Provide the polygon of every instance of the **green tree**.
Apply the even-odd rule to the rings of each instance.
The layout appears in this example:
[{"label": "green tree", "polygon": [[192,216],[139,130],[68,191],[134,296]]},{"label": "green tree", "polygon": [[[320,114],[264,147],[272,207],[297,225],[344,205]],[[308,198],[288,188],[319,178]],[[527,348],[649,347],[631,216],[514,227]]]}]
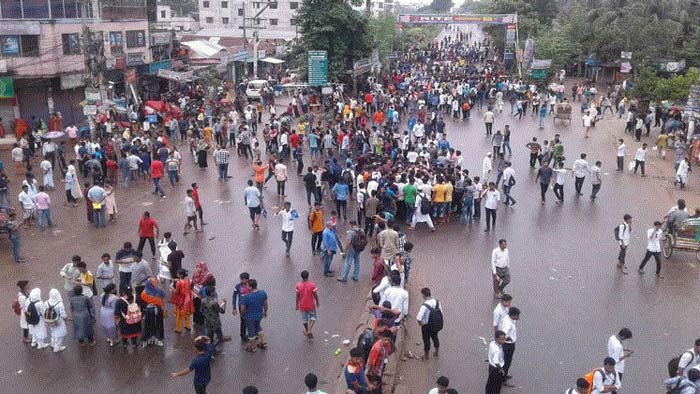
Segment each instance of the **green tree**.
[{"label": "green tree", "polygon": [[396,27],[397,19],[395,15],[391,14],[387,14],[376,17],[370,19],[370,29],[375,48],[378,50],[380,58],[384,58],[398,46]]},{"label": "green tree", "polygon": [[443,13],[447,12],[452,8],[454,4],[452,0],[432,0],[432,2],[429,7],[431,9],[439,13]]},{"label": "green tree", "polygon": [[370,30],[369,17],[352,8],[363,4],[363,0],[305,0],[298,10],[296,19],[300,37],[295,44],[292,53],[293,64],[300,69],[302,76],[307,74],[307,50],[325,50],[328,54],[328,80],[337,80],[346,77],[345,71],[352,68],[352,61],[369,56],[374,46],[373,37]]}]

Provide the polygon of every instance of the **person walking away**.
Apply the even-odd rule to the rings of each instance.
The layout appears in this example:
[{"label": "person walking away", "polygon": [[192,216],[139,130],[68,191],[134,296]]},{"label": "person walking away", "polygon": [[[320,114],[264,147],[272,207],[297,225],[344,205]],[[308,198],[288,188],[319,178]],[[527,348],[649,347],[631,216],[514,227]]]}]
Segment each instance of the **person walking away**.
[{"label": "person walking away", "polygon": [[171,377],[175,378],[186,375],[194,371],[194,376],[193,383],[196,394],[206,394],[206,389],[211,380],[211,370],[210,365],[215,349],[211,342],[210,338],[206,336],[198,336],[194,341],[194,350],[197,355],[192,361],[189,367],[181,371],[171,373]]},{"label": "person walking away", "polygon": [[309,281],[309,272],[305,270],[301,272],[301,282],[297,283],[295,288],[296,298],[295,304],[296,306],[296,310],[300,311],[304,328],[304,335],[311,340],[313,336],[312,330],[317,318],[317,313],[316,311],[320,306],[318,294],[318,290],[314,282]]},{"label": "person walking away", "polygon": [[590,169],[592,189],[590,199],[595,200],[600,189],[602,184],[601,169],[602,161],[596,161],[594,165]]},{"label": "person walking away", "polygon": [[194,226],[195,232],[200,232],[200,230],[197,226],[197,216],[195,204],[193,197],[193,190],[189,188],[186,192],[185,202],[185,206],[186,222],[183,231],[183,235],[188,235],[188,230]]},{"label": "person walking away", "polygon": [[505,376],[503,369],[505,363],[504,358],[504,352],[502,347],[506,342],[506,335],[503,331],[497,330],[494,336],[494,340],[489,343],[488,350],[488,356],[489,370],[488,377],[485,389],[485,394],[500,394],[503,381]]},{"label": "person walking away", "polygon": [[104,292],[101,298],[100,319],[100,323],[103,333],[106,338],[108,345],[112,348],[117,342],[117,334],[114,316],[114,312],[116,303],[119,299],[117,295],[117,287],[113,282],[104,287]]},{"label": "person walking away", "polygon": [[99,185],[95,184],[87,190],[87,199],[91,203],[92,215],[94,223],[97,228],[106,227],[105,205],[106,193],[104,189]]},{"label": "person walking away", "polygon": [[575,178],[575,188],[577,195],[582,195],[582,189],[585,178],[588,173],[590,173],[590,167],[586,159],[587,155],[585,153],[581,153],[580,158],[574,161],[572,168],[572,174]]},{"label": "person walking away", "polygon": [[66,309],[59,291],[53,287],[49,293],[49,298],[45,303],[45,311],[44,316],[51,335],[51,345],[53,352],[57,353],[63,351],[66,347],[63,345],[67,332],[65,321],[67,316]]},{"label": "person walking away", "polygon": [[[546,196],[551,180],[553,174],[553,170],[549,166],[548,162],[543,162],[540,168],[538,169],[535,181],[539,180],[540,189],[541,197],[541,204],[543,205],[545,204]],[[557,194],[555,188],[555,195]],[[562,197],[560,200],[563,200],[563,195]]]},{"label": "person walking away", "polygon": [[203,219],[203,210],[200,197],[198,185],[196,182],[191,184],[192,194],[192,198],[193,198],[196,211],[199,217],[199,221],[201,226],[207,225],[207,224]]},{"label": "person walking away", "polygon": [[533,137],[531,142],[530,142],[526,144],[526,148],[528,148],[530,152],[529,164],[531,168],[535,168],[535,165],[542,149],[540,144],[537,141],[537,137]]},{"label": "person walking away", "polygon": [[661,251],[661,239],[663,235],[662,226],[662,222],[658,221],[653,222],[654,227],[647,230],[647,246],[646,253],[638,269],[639,274],[644,274],[644,268],[651,257],[654,257],[656,264],[656,277],[662,280],[661,269],[661,261],[660,257]]},{"label": "person walking away", "polygon": [[492,129],[494,121],[495,116],[493,112],[492,111],[491,107],[488,107],[487,112],[484,113],[484,117],[483,118],[485,123],[486,131],[486,135],[492,135]]},{"label": "person walking away", "polygon": [[247,207],[249,211],[250,218],[253,226],[253,230],[257,232],[260,228],[259,223],[262,210],[262,196],[258,188],[253,185],[253,181],[249,179],[247,182],[248,186],[244,190],[244,202]]},{"label": "person walking away", "polygon": [[622,380],[625,364],[625,360],[632,356],[633,350],[623,347],[622,341],[632,338],[632,332],[627,328],[622,328],[617,335],[612,335],[609,339],[607,347],[608,356],[614,359],[616,363],[615,366],[615,370],[618,374],[620,380]]},{"label": "person walking away", "polygon": [[314,256],[321,254],[322,235],[324,227],[322,204],[319,200],[314,203],[314,209],[309,213],[308,220],[308,226],[309,230],[312,234],[311,238],[312,254]]},{"label": "person walking away", "polygon": [[489,182],[488,189],[482,192],[482,196],[485,200],[484,204],[486,215],[485,219],[486,221],[486,227],[485,232],[489,232],[492,227],[495,231],[496,215],[497,210],[500,200],[500,192],[496,188],[494,182]]},{"label": "person walking away", "polygon": [[430,358],[429,354],[431,343],[431,339],[435,349],[433,355],[436,359],[439,355],[440,344],[438,334],[442,328],[443,322],[443,311],[440,302],[432,297],[430,289],[426,287],[420,290],[424,300],[417,314],[416,318],[421,328],[424,354],[420,360],[426,361]]},{"label": "person walking away", "polygon": [[298,217],[296,210],[291,210],[291,202],[285,201],[283,209],[278,209],[278,211],[274,214],[282,219],[282,239],[285,244],[285,253],[286,257],[290,257],[290,251],[293,239],[294,226],[294,222]]},{"label": "person walking away", "polygon": [[[516,323],[520,318],[520,310],[516,307],[511,307],[508,312],[508,315],[503,318],[498,329],[506,334],[506,340],[502,346],[504,355],[503,375],[504,382],[512,378],[508,373],[511,365],[517,339],[517,330]],[[505,386],[511,386],[510,384],[504,383]]]},{"label": "person walking away", "polygon": [[159,233],[159,227],[157,222],[150,215],[150,211],[145,211],[142,217],[139,222],[138,230],[139,242],[137,249],[138,252],[142,252],[146,241],[148,241],[151,249],[152,255],[152,259],[155,261],[156,257],[155,238],[157,238]]},{"label": "person walking away", "polygon": [[504,204],[511,207],[518,202],[510,195],[512,187],[516,184],[515,176],[515,172],[510,161],[505,161],[505,168],[503,172],[503,190],[506,197]]},{"label": "person walking away", "polygon": [[638,174],[637,173],[638,168],[641,168],[641,176],[645,178],[645,167],[647,148],[648,145],[644,142],[641,147],[636,151],[635,156],[634,174]]},{"label": "person walking away", "polygon": [[31,336],[31,346],[42,350],[50,345],[45,342],[47,337],[46,323],[44,318],[45,308],[45,304],[41,299],[41,290],[37,288],[32,289],[26,302],[25,311],[25,317],[28,325],[29,333]]},{"label": "person walking away", "polygon": [[26,261],[21,257],[21,253],[20,249],[21,245],[20,237],[20,233],[19,229],[24,226],[24,223],[18,223],[16,215],[13,211],[8,214],[8,219],[5,225],[12,245],[12,251],[13,259],[15,263],[22,263]]},{"label": "person walking away", "polygon": [[73,294],[70,298],[70,307],[73,318],[73,324],[74,338],[81,346],[85,346],[85,340],[92,346],[96,345],[94,338],[94,331],[95,313],[93,304],[91,299],[85,295],[83,295],[83,286],[77,284],[73,289]]},{"label": "person walking away", "polygon": [[228,181],[228,170],[230,155],[230,153],[220,145],[217,145],[217,149],[215,150],[213,155],[218,169],[218,181]]},{"label": "person walking away", "polygon": [[239,333],[242,343],[246,343],[248,340],[246,333],[246,327],[245,320],[240,312],[241,306],[242,297],[249,293],[250,291],[248,284],[250,276],[247,272],[244,272],[239,275],[240,282],[235,285],[232,298],[232,313],[235,317],[238,314],[240,318],[240,333]]},{"label": "person walking away", "polygon": [[279,197],[285,197],[285,185],[288,176],[287,171],[287,167],[279,160],[274,167],[274,173],[277,183],[277,193]]},{"label": "person walking away", "polygon": [[189,332],[192,328],[191,318],[194,311],[194,307],[192,295],[192,284],[188,276],[188,272],[182,268],[178,270],[170,302],[174,305],[175,325],[175,333],[180,334],[183,328]]},{"label": "person walking away", "polygon": [[679,184],[680,188],[684,189],[688,181],[689,172],[691,171],[690,166],[690,161],[688,157],[684,157],[678,164],[678,167],[676,171],[675,176],[674,185]]},{"label": "person walking away", "polygon": [[626,153],[627,146],[624,144],[624,140],[623,139],[619,139],[618,141],[616,157],[617,170],[618,172],[622,172],[624,168],[624,160]]},{"label": "person walking away", "polygon": [[350,221],[351,229],[347,233],[345,251],[345,264],[342,276],[336,279],[341,282],[346,282],[350,273],[350,269],[354,264],[354,268],[352,277],[353,281],[359,281],[360,260],[360,256],[366,247],[368,243],[367,237],[355,221]]},{"label": "person walking away", "polygon": [[248,283],[250,292],[241,299],[241,316],[245,319],[248,338],[248,342],[246,348],[247,352],[255,353],[258,347],[261,349],[267,349],[267,345],[261,324],[262,319],[267,317],[268,313],[268,297],[265,291],[257,289],[257,280],[251,278]]},{"label": "person walking away", "polygon": [[161,183],[164,173],[163,162],[157,159],[152,161],[150,168],[151,177],[154,186],[154,190],[153,194],[159,194],[161,198],[165,198],[165,194],[163,189]]},{"label": "person walking away", "polygon": [[163,323],[164,313],[164,304],[165,292],[158,287],[158,281],[156,277],[150,275],[145,282],[145,286],[140,296],[144,305],[146,305],[144,313],[144,331],[142,339],[142,348],[152,344],[163,347],[164,331]]},{"label": "person walking away", "polygon": [[141,323],[142,317],[140,308],[133,293],[132,288],[127,286],[121,291],[121,295],[119,299],[115,304],[114,315],[115,320],[124,350],[126,350],[130,340],[133,347],[137,348],[138,340],[141,334]]},{"label": "person walking away", "polygon": [[618,262],[617,267],[620,272],[624,274],[628,274],[625,268],[625,263],[627,248],[629,246],[631,229],[632,220],[632,216],[626,213],[623,217],[623,223],[619,224],[615,233],[615,238],[619,245],[620,249],[618,256]]},{"label": "person walking away", "polygon": [[491,262],[494,292],[497,299],[503,296],[503,292],[506,286],[510,283],[511,279],[509,268],[509,251],[507,247],[507,241],[504,239],[500,239],[499,242],[498,247],[493,249],[492,253]]}]

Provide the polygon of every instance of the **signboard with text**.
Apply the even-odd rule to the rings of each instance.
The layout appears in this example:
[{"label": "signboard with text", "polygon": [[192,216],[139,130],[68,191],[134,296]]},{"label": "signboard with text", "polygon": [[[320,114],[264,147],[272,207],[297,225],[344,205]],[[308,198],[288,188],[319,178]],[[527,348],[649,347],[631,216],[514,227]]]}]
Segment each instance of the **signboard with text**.
[{"label": "signboard with text", "polygon": [[310,86],[322,86],[327,84],[327,74],[328,70],[327,51],[317,50],[308,51],[308,82]]},{"label": "signboard with text", "polygon": [[415,15],[399,15],[399,22],[413,24],[508,24],[517,23],[517,15],[513,14],[474,14],[452,15],[419,14]]},{"label": "signboard with text", "polygon": [[13,83],[13,77],[0,77],[0,98],[14,98],[15,96],[14,88]]}]

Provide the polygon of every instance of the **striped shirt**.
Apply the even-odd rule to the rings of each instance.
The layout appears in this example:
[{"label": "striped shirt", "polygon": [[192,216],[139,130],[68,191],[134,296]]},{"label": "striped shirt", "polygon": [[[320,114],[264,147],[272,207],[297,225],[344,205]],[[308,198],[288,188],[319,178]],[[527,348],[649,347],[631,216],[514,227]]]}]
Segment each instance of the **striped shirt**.
[{"label": "striped shirt", "polygon": [[229,164],[229,160],[230,154],[227,150],[223,149],[219,149],[214,152],[214,158],[216,163],[219,164]]}]

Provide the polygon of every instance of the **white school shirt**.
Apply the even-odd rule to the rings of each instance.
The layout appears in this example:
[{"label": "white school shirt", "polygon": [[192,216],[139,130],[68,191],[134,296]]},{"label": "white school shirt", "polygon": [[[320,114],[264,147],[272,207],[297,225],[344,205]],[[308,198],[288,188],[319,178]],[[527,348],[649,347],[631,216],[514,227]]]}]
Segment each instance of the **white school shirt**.
[{"label": "white school shirt", "polygon": [[[651,228],[647,230],[647,238],[648,242],[647,246],[647,250],[651,252],[661,252],[660,241],[661,237],[663,233],[661,229],[657,230],[655,228]],[[618,371],[621,372],[623,371]]]},{"label": "white school shirt", "polygon": [[646,150],[640,147],[637,151],[635,155],[635,160],[642,162],[645,162],[646,152]]},{"label": "white school shirt", "polygon": [[609,339],[607,347],[608,356],[612,358],[616,361],[615,370],[619,373],[624,373],[625,360],[620,360],[624,355],[624,348],[621,341],[617,337],[616,335],[612,335]]},{"label": "white school shirt", "polygon": [[624,157],[626,154],[626,148],[627,148],[625,144],[622,144],[617,147],[617,157]]},{"label": "white school shirt", "polygon": [[493,324],[491,324],[495,327],[498,327],[500,325],[503,318],[508,315],[508,312],[509,308],[505,307],[500,301],[495,308],[493,312]]},{"label": "white school shirt", "polygon": [[505,316],[501,321],[500,325],[498,326],[498,330],[503,331],[506,335],[506,337],[511,339],[507,343],[515,343],[517,340],[517,329],[515,321],[509,316]]},{"label": "white school shirt", "polygon": [[488,349],[488,361],[490,365],[499,368],[503,367],[504,363],[504,355],[501,344],[500,346],[495,340],[490,342]]},{"label": "white school shirt", "polygon": [[501,250],[501,247],[493,248],[491,261],[492,269],[492,274],[496,274],[496,268],[509,268],[509,253],[508,248]]},{"label": "white school shirt", "polygon": [[293,211],[287,211],[283,209],[283,210],[279,211],[275,216],[280,216],[282,220],[282,231],[285,232],[293,232],[294,230],[294,221],[291,217],[291,212]]}]

